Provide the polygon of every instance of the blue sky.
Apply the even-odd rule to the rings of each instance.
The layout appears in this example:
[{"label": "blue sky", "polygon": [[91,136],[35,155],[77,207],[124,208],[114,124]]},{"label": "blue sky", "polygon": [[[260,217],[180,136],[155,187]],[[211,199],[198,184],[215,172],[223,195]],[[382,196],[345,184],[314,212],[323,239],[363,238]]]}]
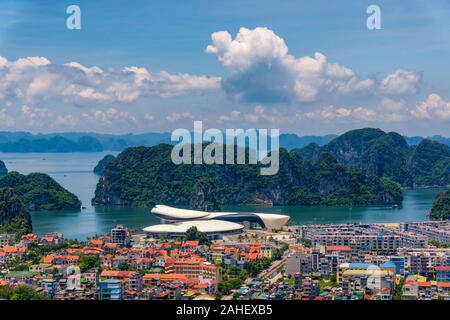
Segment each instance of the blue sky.
[{"label": "blue sky", "polygon": [[[170,131],[179,127],[191,128],[193,120],[203,120],[206,126],[224,128],[250,127],[263,128],[276,127],[282,131],[303,134],[340,133],[352,128],[379,127],[411,135],[449,134],[450,106],[450,64],[450,3],[444,0],[378,1],[353,0],[331,1],[196,1],[139,1],[97,0],[75,1],[3,0],[0,5],[0,55],[4,59],[0,72],[4,84],[0,88],[0,130],[24,130],[36,132],[63,131],[137,132],[156,131]],[[381,9],[382,30],[368,30],[366,26],[366,7],[376,3]],[[80,5],[82,30],[66,29],[66,8],[72,4]],[[214,32],[225,31],[230,35],[218,34],[215,41],[211,38]],[[231,42],[220,48],[221,41],[229,38]]]}]

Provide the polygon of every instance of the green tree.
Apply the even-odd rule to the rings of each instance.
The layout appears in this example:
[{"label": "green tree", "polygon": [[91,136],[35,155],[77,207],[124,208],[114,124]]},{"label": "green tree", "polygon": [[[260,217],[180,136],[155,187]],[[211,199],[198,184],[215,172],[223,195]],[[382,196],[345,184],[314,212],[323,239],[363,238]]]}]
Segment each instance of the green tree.
[{"label": "green tree", "polygon": [[98,270],[101,266],[101,261],[99,257],[98,256],[84,255],[80,255],[80,258],[78,264],[79,267],[81,272],[85,272],[90,269],[95,268]]},{"label": "green tree", "polygon": [[438,248],[450,248],[450,244],[442,242],[440,242],[436,240],[430,240],[429,243],[434,246]]},{"label": "green tree", "polygon": [[218,287],[218,292],[223,295],[226,295],[230,293],[232,289],[237,289],[241,287],[244,282],[242,279],[238,278],[234,279],[231,279],[227,281],[225,281],[219,282]]},{"label": "green tree", "polygon": [[0,288],[0,297],[4,299],[11,300],[47,300],[48,298],[42,295],[37,293],[33,288],[27,285],[20,285],[15,288],[11,289],[12,288]]},{"label": "green tree", "polygon": [[118,269],[122,271],[126,271],[130,270],[130,267],[128,263],[126,262],[120,262],[118,265]]},{"label": "green tree", "polygon": [[399,283],[395,285],[393,296],[393,300],[401,300],[403,293],[404,279],[402,279]]},{"label": "green tree", "polygon": [[450,190],[445,193],[442,193],[438,194],[437,198],[433,201],[432,209],[431,210],[430,217],[434,219],[449,219],[450,217]]},{"label": "green tree", "polygon": [[195,226],[192,226],[186,231],[185,240],[192,241],[199,241],[199,244],[203,245],[207,245],[210,244],[210,241],[205,233],[200,232]]},{"label": "green tree", "polygon": [[253,261],[248,261],[244,263],[244,268],[248,273],[250,276],[254,277],[256,276],[262,271],[270,266],[273,260],[270,258],[265,257],[261,259]]}]

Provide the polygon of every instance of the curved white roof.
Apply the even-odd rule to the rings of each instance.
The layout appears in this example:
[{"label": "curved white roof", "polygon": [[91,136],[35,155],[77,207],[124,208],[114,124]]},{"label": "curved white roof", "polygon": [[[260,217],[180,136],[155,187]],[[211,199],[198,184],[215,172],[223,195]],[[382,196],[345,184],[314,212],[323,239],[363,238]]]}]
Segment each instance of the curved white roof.
[{"label": "curved white roof", "polygon": [[265,227],[268,229],[278,229],[283,227],[289,221],[290,217],[286,215],[267,213],[245,212],[210,212],[194,210],[176,208],[164,205],[157,205],[150,211],[164,219],[168,220],[181,221],[179,220],[187,221],[195,219],[196,220],[208,220],[215,219],[220,220],[222,216],[245,215],[245,214],[258,216],[264,223]]},{"label": "curved white roof", "polygon": [[166,216],[178,219],[196,219],[208,216],[209,214],[208,212],[202,211],[183,209],[176,208],[163,205],[156,205],[151,211],[152,213]]},{"label": "curved white roof", "polygon": [[206,233],[224,232],[237,231],[242,230],[245,226],[235,223],[226,221],[212,220],[193,220],[189,221],[167,224],[162,224],[150,226],[143,229],[144,232],[149,233],[184,233],[190,228],[194,226],[201,232]]}]

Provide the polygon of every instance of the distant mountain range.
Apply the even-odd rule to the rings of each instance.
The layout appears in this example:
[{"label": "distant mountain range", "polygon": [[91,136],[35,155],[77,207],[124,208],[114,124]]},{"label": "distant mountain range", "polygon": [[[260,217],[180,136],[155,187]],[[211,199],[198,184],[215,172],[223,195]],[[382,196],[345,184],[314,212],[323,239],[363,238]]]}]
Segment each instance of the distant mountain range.
[{"label": "distant mountain range", "polygon": [[[0,152],[99,152],[107,150],[110,151],[122,151],[128,147],[145,146],[149,147],[163,143],[172,144],[170,137],[170,133],[115,134],[103,134],[91,132],[72,132],[41,134],[34,134],[27,132],[5,132],[0,132]],[[323,146],[339,136],[334,134],[319,136],[299,136],[295,134],[280,134],[280,146],[290,151],[297,148],[302,148],[312,143]],[[435,136],[427,137],[427,139],[441,143],[450,146],[450,138],[448,138],[437,135]],[[418,136],[412,137],[404,137],[408,145],[417,145],[426,138]]]},{"label": "distant mountain range", "polygon": [[132,146],[152,146],[161,143],[171,143],[170,138],[170,133],[158,133],[128,134],[118,135],[108,134],[73,132],[42,134],[34,134],[27,132],[0,132],[0,152],[100,152],[105,150],[114,151],[121,151]]}]

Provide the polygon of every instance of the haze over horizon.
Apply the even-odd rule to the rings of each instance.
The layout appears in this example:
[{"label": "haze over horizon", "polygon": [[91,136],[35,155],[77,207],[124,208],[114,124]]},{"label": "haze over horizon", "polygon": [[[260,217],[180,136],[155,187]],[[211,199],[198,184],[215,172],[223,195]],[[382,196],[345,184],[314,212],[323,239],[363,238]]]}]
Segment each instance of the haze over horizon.
[{"label": "haze over horizon", "polygon": [[450,106],[449,73],[450,37],[446,31],[450,26],[450,3],[444,0],[380,1],[382,30],[369,30],[366,26],[366,9],[371,1],[329,3],[323,0],[305,6],[305,1],[285,1],[281,4],[265,2],[231,0],[223,3],[196,1],[174,5],[172,1],[123,5],[118,1],[77,1],[82,13],[82,30],[67,30],[66,25],[66,10],[72,1],[20,0],[4,0],[0,5],[0,131],[27,131],[35,133],[74,132],[91,132],[116,134],[158,132],[170,132],[177,128],[193,129],[193,120],[202,120],[205,128],[279,128],[281,133],[294,133],[300,136],[311,135],[340,134],[352,129],[372,127],[409,136],[449,136]]}]

